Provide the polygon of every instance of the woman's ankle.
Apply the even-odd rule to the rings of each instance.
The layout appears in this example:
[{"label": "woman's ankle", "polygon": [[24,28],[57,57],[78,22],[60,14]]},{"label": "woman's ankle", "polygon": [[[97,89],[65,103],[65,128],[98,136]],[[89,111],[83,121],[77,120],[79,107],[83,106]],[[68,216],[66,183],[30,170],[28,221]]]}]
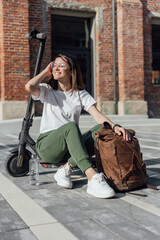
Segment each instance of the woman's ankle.
[{"label": "woman's ankle", "polygon": [[75,168],[68,162],[62,166],[65,168],[68,163],[71,168]]},{"label": "woman's ankle", "polygon": [[89,168],[85,171],[85,173],[86,175],[89,181],[90,181],[95,174],[97,174],[97,172],[91,167]]}]

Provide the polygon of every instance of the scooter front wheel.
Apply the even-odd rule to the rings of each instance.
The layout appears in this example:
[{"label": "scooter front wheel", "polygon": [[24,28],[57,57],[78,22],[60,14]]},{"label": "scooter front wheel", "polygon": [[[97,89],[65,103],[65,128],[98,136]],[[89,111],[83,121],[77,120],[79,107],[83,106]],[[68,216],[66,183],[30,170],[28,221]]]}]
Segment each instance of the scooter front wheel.
[{"label": "scooter front wheel", "polygon": [[9,155],[5,161],[5,169],[7,173],[14,177],[18,177],[25,176],[29,171],[29,161],[31,157],[31,154],[28,150],[25,155],[25,159],[23,161],[22,167],[17,167],[18,151],[17,153],[13,153]]}]

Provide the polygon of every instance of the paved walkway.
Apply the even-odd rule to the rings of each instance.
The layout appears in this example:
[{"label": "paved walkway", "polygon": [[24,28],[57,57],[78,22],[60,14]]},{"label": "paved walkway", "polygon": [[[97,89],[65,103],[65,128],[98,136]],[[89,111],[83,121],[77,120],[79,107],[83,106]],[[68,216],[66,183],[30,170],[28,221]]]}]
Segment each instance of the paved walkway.
[{"label": "paved walkway", "polygon": [[[33,240],[37,239],[42,240],[72,240],[76,239],[87,240],[152,240],[160,240],[160,191],[145,189],[134,191],[138,193],[146,194],[146,197],[132,195],[127,193],[123,194],[117,193],[115,199],[97,199],[87,194],[86,189],[87,180],[77,168],[72,176],[74,187],[71,191],[58,187],[53,178],[53,174],[58,168],[54,166],[46,169],[40,166],[40,185],[36,187],[28,185],[28,175],[20,178],[13,178],[6,173],[4,169],[4,161],[9,154],[9,150],[15,147],[18,142],[17,138],[21,124],[21,120],[14,121],[4,121],[0,123],[0,188],[0,240]],[[139,116],[119,117],[110,116],[113,121],[121,124],[127,128],[132,128],[136,131],[136,135],[139,139],[144,160],[146,164],[149,177],[149,183],[160,187],[160,119],[148,119],[144,116],[140,117]],[[95,124],[89,116],[81,118],[80,125],[82,132]],[[36,126],[35,129],[31,129],[32,136],[35,140],[39,134]],[[35,123],[39,124],[39,119],[35,119]]]}]

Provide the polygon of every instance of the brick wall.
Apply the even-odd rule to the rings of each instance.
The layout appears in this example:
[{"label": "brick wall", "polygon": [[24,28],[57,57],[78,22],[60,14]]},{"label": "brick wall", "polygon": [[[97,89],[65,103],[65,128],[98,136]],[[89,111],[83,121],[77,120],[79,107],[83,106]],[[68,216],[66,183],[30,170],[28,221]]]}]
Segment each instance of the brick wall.
[{"label": "brick wall", "polygon": [[[13,0],[11,1],[1,1],[1,13],[0,18],[2,23],[0,28],[1,40],[0,44],[1,50],[1,80],[0,78],[1,84],[1,101],[12,100],[23,100],[28,99],[28,95],[25,93],[24,95],[24,83],[27,82],[30,76],[29,65],[29,48],[28,41],[25,37],[25,35],[28,31],[28,0]],[[3,14],[3,19],[1,18]]]},{"label": "brick wall", "polygon": [[119,101],[134,100],[144,100],[144,61],[143,38],[143,12],[142,5],[140,1],[129,1],[125,0],[123,1],[118,1],[117,25],[118,31],[117,35],[118,41],[118,52],[119,86]]},{"label": "brick wall", "polygon": [[[42,69],[48,65],[51,60],[51,19],[50,8],[47,8],[47,5],[45,1],[42,1],[33,0],[29,1],[29,30],[30,32],[34,30],[35,27],[39,32],[46,32],[47,38],[47,40],[45,45],[45,49],[42,62],[41,69]],[[31,40],[30,43],[30,66],[31,76],[33,76],[34,69],[38,51],[39,47],[39,41],[37,40]]]},{"label": "brick wall", "polygon": [[1,98],[2,88],[1,88],[3,81],[4,83],[4,79],[3,75],[4,77],[3,68],[3,57],[4,53],[3,42],[3,8],[2,1],[0,1],[0,24],[1,22],[0,27],[0,100]]},{"label": "brick wall", "polygon": [[[107,101],[113,101],[113,95],[114,91],[113,86],[113,43],[112,39],[113,35],[112,30],[112,0],[100,0],[96,1],[90,0],[79,0],[70,2],[69,0],[55,1],[45,0],[18,0],[6,1],[0,1],[0,18],[1,22],[0,29],[0,48],[1,52],[0,59],[0,83],[1,101],[14,100],[28,100],[28,95],[24,89],[24,85],[33,74],[39,43],[38,41],[32,40],[29,44],[24,35],[35,28],[42,32],[47,32],[47,40],[41,69],[45,67],[51,60],[51,12],[52,8],[60,8],[78,11],[91,11],[99,14],[96,20],[96,28],[97,32],[96,39],[96,79],[97,95],[101,100],[101,104],[105,105]],[[151,61],[152,57],[151,40],[151,12],[160,14],[160,5],[159,0],[117,0],[118,12],[117,11],[118,25],[118,59],[118,96],[120,101],[146,100],[148,102],[149,114],[154,116],[158,113],[160,116],[160,86],[152,86],[152,74]]]}]

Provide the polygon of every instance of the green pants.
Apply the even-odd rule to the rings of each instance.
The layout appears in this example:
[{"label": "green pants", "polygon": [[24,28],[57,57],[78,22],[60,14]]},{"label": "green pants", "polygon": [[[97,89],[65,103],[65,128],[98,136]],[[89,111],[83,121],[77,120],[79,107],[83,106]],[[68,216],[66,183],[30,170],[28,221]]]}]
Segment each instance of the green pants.
[{"label": "green pants", "polygon": [[89,157],[92,157],[94,154],[94,138],[95,140],[94,134],[95,132],[100,130],[101,125],[97,125],[82,135],[76,123],[72,122],[70,122],[55,130],[40,134],[36,144],[37,151],[42,160],[46,162],[53,163],[57,163],[63,161],[67,161],[74,167],[78,166],[81,170],[83,173],[90,167],[92,167],[92,163],[90,162]]}]

